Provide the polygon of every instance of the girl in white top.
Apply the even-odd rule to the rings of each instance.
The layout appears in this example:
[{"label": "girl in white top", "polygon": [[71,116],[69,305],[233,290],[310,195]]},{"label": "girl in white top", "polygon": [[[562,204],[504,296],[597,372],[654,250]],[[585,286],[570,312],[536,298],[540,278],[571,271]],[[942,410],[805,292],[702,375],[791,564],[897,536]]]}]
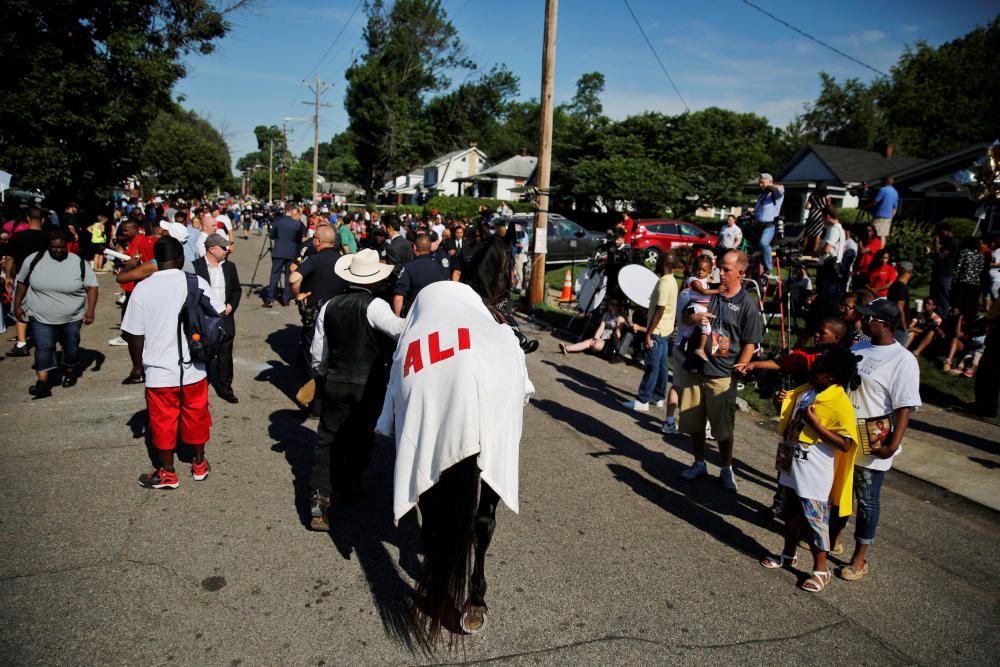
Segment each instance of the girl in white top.
[{"label": "girl in white top", "polygon": [[[690,290],[691,297],[690,305],[694,313],[707,312],[712,296],[719,294],[720,290],[709,288],[709,277],[712,272],[712,260],[705,256],[698,256],[694,262],[694,273],[684,280],[684,289]],[[709,361],[705,349],[713,331],[707,319],[700,327],[700,336],[694,353],[704,361]]]}]

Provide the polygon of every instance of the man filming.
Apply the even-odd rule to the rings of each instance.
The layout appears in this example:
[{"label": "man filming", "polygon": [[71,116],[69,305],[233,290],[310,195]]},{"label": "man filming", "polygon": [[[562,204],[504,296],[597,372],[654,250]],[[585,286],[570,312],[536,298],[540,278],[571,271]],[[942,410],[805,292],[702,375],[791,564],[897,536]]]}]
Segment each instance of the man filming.
[{"label": "man filming", "polygon": [[758,182],[761,192],[753,208],[753,219],[761,228],[761,234],[757,245],[762,257],[763,271],[760,281],[765,282],[770,275],[772,268],[772,243],[775,233],[775,222],[780,213],[784,195],[784,186],[774,182],[771,173],[761,173]]}]

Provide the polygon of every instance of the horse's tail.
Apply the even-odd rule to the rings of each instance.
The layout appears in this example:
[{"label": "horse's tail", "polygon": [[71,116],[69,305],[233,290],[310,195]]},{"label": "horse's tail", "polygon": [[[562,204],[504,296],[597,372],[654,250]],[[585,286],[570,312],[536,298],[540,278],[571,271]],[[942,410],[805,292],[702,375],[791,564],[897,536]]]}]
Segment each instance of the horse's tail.
[{"label": "horse's tail", "polygon": [[442,627],[457,628],[460,611],[465,601],[475,539],[474,523],[478,500],[479,474],[476,455],[463,460],[442,473],[436,485],[420,496],[419,503],[421,518],[421,539],[424,558],[420,575],[416,587],[416,603],[412,610],[411,620],[419,642],[430,651],[440,638]]}]

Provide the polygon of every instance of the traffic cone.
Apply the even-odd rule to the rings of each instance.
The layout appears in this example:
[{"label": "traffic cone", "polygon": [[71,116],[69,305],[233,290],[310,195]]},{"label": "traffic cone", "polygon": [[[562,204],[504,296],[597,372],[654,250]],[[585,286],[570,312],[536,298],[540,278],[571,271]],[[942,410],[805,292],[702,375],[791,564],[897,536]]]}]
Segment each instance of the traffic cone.
[{"label": "traffic cone", "polygon": [[558,301],[564,303],[573,301],[572,286],[572,274],[571,269],[568,268],[565,273],[564,284],[561,296]]}]

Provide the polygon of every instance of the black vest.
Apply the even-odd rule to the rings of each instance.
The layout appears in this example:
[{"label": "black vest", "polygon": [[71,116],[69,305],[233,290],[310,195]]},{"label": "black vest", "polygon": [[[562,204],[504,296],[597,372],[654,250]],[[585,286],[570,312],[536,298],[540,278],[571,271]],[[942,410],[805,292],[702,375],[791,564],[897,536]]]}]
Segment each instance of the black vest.
[{"label": "black vest", "polygon": [[324,324],[329,349],[327,381],[356,384],[366,384],[373,373],[384,375],[384,353],[376,332],[367,322],[367,308],[375,297],[366,290],[350,289],[346,293],[336,296],[327,303]]}]

